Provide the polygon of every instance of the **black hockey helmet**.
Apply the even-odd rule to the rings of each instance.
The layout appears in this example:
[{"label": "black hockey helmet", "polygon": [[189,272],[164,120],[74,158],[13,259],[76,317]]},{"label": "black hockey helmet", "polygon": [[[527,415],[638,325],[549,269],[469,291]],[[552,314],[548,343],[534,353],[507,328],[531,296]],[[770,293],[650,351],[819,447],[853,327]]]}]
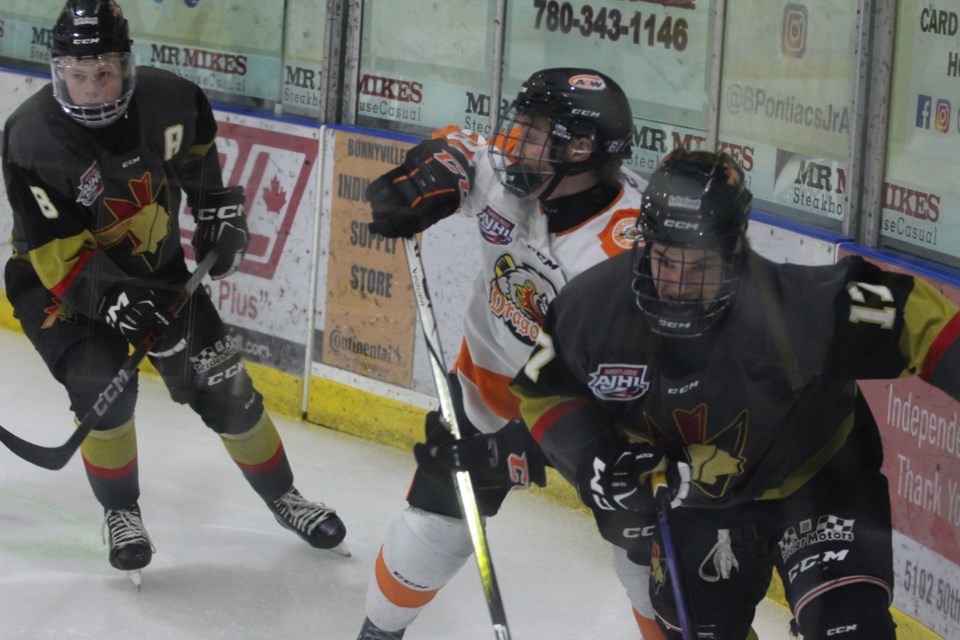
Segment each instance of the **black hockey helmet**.
[{"label": "black hockey helmet", "polygon": [[[579,68],[555,68],[535,72],[522,85],[515,100],[503,111],[498,120],[494,147],[490,156],[494,171],[501,184],[520,197],[530,194],[550,177],[553,184],[539,197],[545,199],[565,175],[572,175],[599,168],[611,162],[619,162],[630,155],[633,129],[632,111],[628,99],[620,86],[608,76],[596,70]],[[539,170],[524,166],[510,153],[524,145],[528,128],[523,116],[540,116],[546,119],[549,144],[542,159],[545,166]],[[563,162],[561,158],[568,142],[581,137],[590,139],[593,146],[591,155],[583,160]]]},{"label": "black hockey helmet", "polygon": [[[746,187],[742,169],[726,154],[701,151],[689,152],[681,148],[670,153],[651,175],[642,198],[638,223],[640,238],[634,249],[634,285],[638,305],[646,316],[652,330],[663,335],[690,337],[700,335],[721,318],[731,303],[739,276],[752,195]],[[664,255],[673,268],[663,268]],[[721,268],[709,270],[711,260]]]},{"label": "black hockey helmet", "polygon": [[129,36],[129,28],[120,8],[113,0],[67,0],[53,29],[51,52],[52,57],[68,56],[78,58],[93,57],[109,52],[130,52],[132,42]]},{"label": "black hockey helmet", "polygon": [[[109,124],[122,116],[128,105],[135,86],[135,70],[128,24],[115,0],[67,0],[53,28],[51,52],[51,68],[54,96],[68,115],[87,127],[100,127]],[[78,86],[81,80],[100,83],[102,87],[113,81],[118,90],[112,88],[106,92],[107,98],[93,102],[80,97]],[[74,82],[68,82],[67,75],[72,75]]]}]

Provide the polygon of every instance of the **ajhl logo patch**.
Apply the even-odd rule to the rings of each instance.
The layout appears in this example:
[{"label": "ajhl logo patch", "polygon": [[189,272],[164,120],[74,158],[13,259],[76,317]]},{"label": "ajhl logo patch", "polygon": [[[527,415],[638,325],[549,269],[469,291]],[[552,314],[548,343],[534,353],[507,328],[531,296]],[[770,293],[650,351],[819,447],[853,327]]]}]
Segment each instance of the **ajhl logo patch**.
[{"label": "ajhl logo patch", "polygon": [[645,380],[647,371],[647,365],[615,364],[601,364],[595,372],[591,373],[588,385],[596,397],[604,400],[623,401],[634,400],[644,395],[650,387],[649,383]]}]

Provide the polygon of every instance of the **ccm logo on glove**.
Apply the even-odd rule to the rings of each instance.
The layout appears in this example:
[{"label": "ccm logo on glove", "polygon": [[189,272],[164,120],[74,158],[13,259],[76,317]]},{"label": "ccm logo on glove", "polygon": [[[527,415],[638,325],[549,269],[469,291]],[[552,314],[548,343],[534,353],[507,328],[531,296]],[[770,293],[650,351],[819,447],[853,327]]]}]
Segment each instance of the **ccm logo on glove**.
[{"label": "ccm logo on glove", "polygon": [[219,207],[203,208],[198,209],[197,216],[197,221],[227,220],[244,216],[243,204],[235,204],[233,205],[227,205]]}]

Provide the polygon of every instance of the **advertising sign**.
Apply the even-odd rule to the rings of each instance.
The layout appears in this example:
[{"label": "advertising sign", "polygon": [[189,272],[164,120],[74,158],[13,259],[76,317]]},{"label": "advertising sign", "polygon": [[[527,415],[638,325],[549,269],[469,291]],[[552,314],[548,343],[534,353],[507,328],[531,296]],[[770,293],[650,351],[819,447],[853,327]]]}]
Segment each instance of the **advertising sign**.
[{"label": "advertising sign", "polygon": [[[960,419],[960,405],[944,393],[915,376],[891,381],[862,381],[861,387],[880,428],[884,449],[884,473],[888,478],[894,530],[895,606],[946,638],[960,637]],[[955,304],[960,304],[960,289],[928,280]],[[904,270],[888,264],[880,264],[883,268],[900,272]]]},{"label": "advertising sign", "polygon": [[[360,58],[360,84],[358,88],[357,121],[361,125],[415,133],[423,135],[450,124],[463,124],[464,128],[477,129],[466,122],[468,114],[480,127],[488,127],[489,101],[493,63],[493,36],[495,3],[472,0],[449,0],[439,2],[416,1],[399,3],[365,3]],[[429,25],[429,37],[424,37],[424,24]]]},{"label": "advertising sign", "polygon": [[538,69],[562,67],[587,67],[605,73],[620,85],[630,100],[634,118],[634,150],[627,166],[647,176],[667,152],[676,146],[695,147],[705,139],[708,113],[708,70],[712,44],[712,20],[713,2],[709,0],[649,1],[600,0],[592,1],[523,0],[509,3],[502,96],[506,103],[515,97],[522,82]]},{"label": "advertising sign", "polygon": [[888,132],[888,146],[881,228],[882,239],[922,249],[921,253],[935,253],[957,257],[960,253],[960,193],[955,176],[957,143],[960,139],[960,20],[960,3],[956,0],[934,4],[910,0],[898,2],[894,61]]},{"label": "advertising sign", "polygon": [[283,68],[283,85],[281,101],[285,109],[317,118],[321,118],[320,94],[323,89],[323,68],[325,45],[325,28],[328,17],[326,0],[302,0],[286,3],[286,24],[298,26],[285,30],[285,40]]},{"label": "advertising sign", "polygon": [[773,203],[773,210],[786,209],[826,220],[829,226],[838,226],[846,208],[846,177],[851,128],[857,16],[857,4],[820,0],[769,3],[758,0],[742,0],[728,8],[720,101],[720,139],[738,140],[756,149],[764,159],[753,176],[751,187],[756,202]]},{"label": "advertising sign", "polygon": [[[129,26],[137,63],[164,68],[196,83],[204,89],[278,101],[281,92],[284,2],[253,2],[238,0],[218,0],[190,1],[156,0],[152,2],[120,2]],[[49,59],[49,48],[52,43],[52,29],[64,4],[63,0],[6,0],[0,10],[0,56],[45,64]]]},{"label": "advertising sign", "polygon": [[[316,163],[318,152],[318,131],[312,128],[218,112],[218,144],[225,185],[243,185],[246,199],[246,214],[250,237],[246,254],[239,271],[228,278],[209,282],[211,297],[225,321],[238,329],[246,358],[290,372],[302,373],[308,321],[303,301],[311,281],[310,263],[316,204]],[[195,227],[192,215],[185,207],[180,214],[181,236],[186,256],[193,258],[192,239]]]},{"label": "advertising sign", "polygon": [[414,306],[411,284],[402,242],[370,233],[367,225],[370,220],[370,208],[364,193],[368,184],[374,179],[402,162],[409,143],[338,130],[335,134],[326,302],[324,317],[323,363],[372,378],[408,387],[412,386],[416,312]]},{"label": "advertising sign", "polygon": [[49,61],[49,49],[52,44],[52,28],[64,4],[62,0],[5,0],[0,10],[0,56],[18,60],[44,64]]}]

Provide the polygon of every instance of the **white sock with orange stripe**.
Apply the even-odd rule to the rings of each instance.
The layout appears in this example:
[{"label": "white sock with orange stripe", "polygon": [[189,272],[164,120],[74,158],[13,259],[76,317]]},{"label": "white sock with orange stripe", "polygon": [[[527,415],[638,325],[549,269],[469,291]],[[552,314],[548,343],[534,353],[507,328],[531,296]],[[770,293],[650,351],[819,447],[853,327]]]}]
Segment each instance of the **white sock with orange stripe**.
[{"label": "white sock with orange stripe", "polygon": [[458,572],[473,552],[468,529],[462,520],[431,513],[408,506],[392,524],[377,559],[374,573],[369,583],[366,598],[366,615],[380,629],[394,631],[407,628],[442,587]]}]

